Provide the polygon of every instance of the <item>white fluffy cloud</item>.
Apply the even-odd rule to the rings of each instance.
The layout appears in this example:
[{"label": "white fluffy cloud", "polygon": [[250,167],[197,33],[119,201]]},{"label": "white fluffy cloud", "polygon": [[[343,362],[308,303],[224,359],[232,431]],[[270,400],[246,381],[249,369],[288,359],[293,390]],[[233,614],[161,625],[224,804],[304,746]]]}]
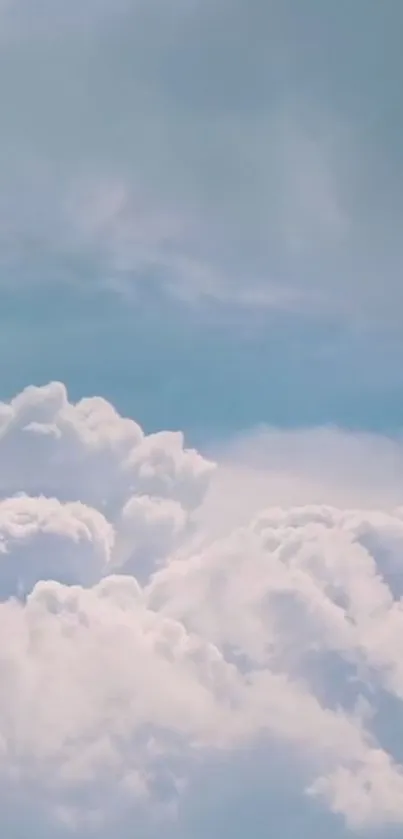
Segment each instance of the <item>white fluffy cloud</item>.
[{"label": "white fluffy cloud", "polygon": [[[316,441],[324,472],[321,491],[313,480],[315,432],[310,439],[312,457],[297,460],[298,445],[278,436],[272,464],[264,462],[270,452],[270,435],[258,436],[247,472],[244,462],[214,466],[195,451],[184,448],[182,436],[170,433],[147,435],[131,420],[122,418],[103,399],[91,398],[72,405],[62,384],[28,389],[0,409],[0,800],[8,798],[8,819],[19,836],[22,809],[33,807],[40,833],[53,823],[53,830],[108,835],[127,818],[142,836],[152,836],[156,821],[179,836],[191,829],[185,818],[202,768],[225,762],[227,777],[242,755],[255,755],[255,774],[263,753],[269,777],[276,752],[295,765],[307,808],[318,806],[341,817],[347,830],[403,825],[403,766],[398,746],[385,733],[385,702],[392,702],[400,725],[403,675],[400,641],[403,629],[402,583],[403,511],[395,502],[396,482],[365,508],[351,502],[351,485],[343,505],[341,480],[336,489],[331,459],[325,465],[320,446],[345,446],[355,453],[356,495],[367,478],[372,450],[368,442],[334,432],[317,433]],[[264,479],[257,492],[250,475],[258,444],[260,477]],[[242,500],[249,488],[254,497],[246,516]],[[382,451],[400,443],[377,441]]]},{"label": "white fluffy cloud", "polygon": [[[100,398],[83,399],[76,405],[69,404],[64,386],[59,383],[53,383],[46,387],[26,389],[9,404],[1,406],[0,421],[0,454],[2,466],[0,478],[0,493],[4,495],[24,491],[31,494],[53,495],[64,500],[78,500],[116,515],[133,494],[178,501],[187,511],[198,505],[203,497],[212,466],[195,451],[183,449],[183,438],[180,433],[162,432],[146,436],[134,421],[120,417],[109,403]],[[129,518],[133,510],[128,505],[124,512],[125,518]]]},{"label": "white fluffy cloud", "polygon": [[110,562],[114,538],[113,527],[98,511],[79,502],[61,504],[56,498],[36,497],[21,495],[0,500],[0,597],[22,595],[30,592],[37,581],[49,579],[67,582],[79,582],[86,586],[95,583],[106,573]]}]

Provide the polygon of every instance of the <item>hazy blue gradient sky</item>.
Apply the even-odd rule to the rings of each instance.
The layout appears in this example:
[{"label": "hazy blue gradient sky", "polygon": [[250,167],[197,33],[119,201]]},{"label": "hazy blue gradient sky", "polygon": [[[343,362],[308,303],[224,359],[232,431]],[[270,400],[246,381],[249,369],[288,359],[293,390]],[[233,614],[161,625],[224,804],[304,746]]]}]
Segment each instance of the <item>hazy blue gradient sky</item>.
[{"label": "hazy blue gradient sky", "polygon": [[2,5],[0,42],[2,122],[0,161],[0,311],[3,358],[0,391],[9,396],[25,382],[64,378],[74,393],[103,392],[151,427],[167,424],[210,436],[262,422],[290,425],[327,422],[379,429],[397,428],[402,418],[403,285],[401,248],[403,145],[401,32],[403,11],[399,0],[324,3],[317,0],[205,0],[73,2],[13,0]]}]

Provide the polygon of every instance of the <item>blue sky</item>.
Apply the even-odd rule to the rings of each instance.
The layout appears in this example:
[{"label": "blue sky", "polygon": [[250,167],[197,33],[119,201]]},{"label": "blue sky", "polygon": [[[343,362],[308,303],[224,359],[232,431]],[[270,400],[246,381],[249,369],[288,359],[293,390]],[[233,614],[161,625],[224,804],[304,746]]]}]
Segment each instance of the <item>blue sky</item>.
[{"label": "blue sky", "polygon": [[[0,581],[0,637],[0,670],[6,661],[4,709],[0,702],[0,805],[12,837],[131,836],[134,822],[140,839],[279,836],[283,839],[351,839],[359,830],[366,839],[401,835],[403,788],[400,739],[403,686],[400,648],[403,609],[398,585],[403,547],[402,481],[403,355],[403,75],[402,0],[0,0],[0,555],[6,566],[7,600]],[[186,440],[219,463],[209,484],[210,465],[162,430],[181,429]],[[3,731],[12,739],[6,762],[21,780],[15,783],[3,769]],[[73,616],[90,630],[70,650]],[[69,395],[59,386],[23,392],[25,387],[62,381]],[[268,506],[269,523],[260,527],[253,516]],[[127,590],[117,589],[114,575],[123,576]],[[126,699],[139,693],[138,712]],[[40,638],[30,659],[30,637]]]},{"label": "blue sky", "polygon": [[3,294],[1,344],[8,361],[2,372],[3,396],[11,396],[31,381],[40,384],[56,379],[67,383],[73,399],[92,393],[102,393],[128,415],[134,415],[147,429],[182,428],[195,444],[226,436],[262,423],[288,427],[304,425],[335,424],[352,428],[396,432],[401,425],[400,338],[384,334],[366,336],[352,335],[348,328],[332,319],[285,313],[248,313],[246,322],[235,312],[226,310],[224,324],[219,317],[212,321],[207,313],[188,312],[185,306],[169,300],[124,305],[113,293],[82,295],[62,286],[47,290],[31,289]]},{"label": "blue sky", "polygon": [[140,2],[33,3],[17,0],[4,7],[1,42],[3,130],[0,160],[2,243],[0,267],[1,339],[8,361],[1,373],[0,390],[7,397],[27,382],[63,378],[75,394],[103,392],[154,429],[162,423],[212,437],[262,422],[284,425],[333,423],[364,428],[397,429],[402,416],[402,301],[400,222],[402,217],[401,12],[400,2],[299,2]]}]

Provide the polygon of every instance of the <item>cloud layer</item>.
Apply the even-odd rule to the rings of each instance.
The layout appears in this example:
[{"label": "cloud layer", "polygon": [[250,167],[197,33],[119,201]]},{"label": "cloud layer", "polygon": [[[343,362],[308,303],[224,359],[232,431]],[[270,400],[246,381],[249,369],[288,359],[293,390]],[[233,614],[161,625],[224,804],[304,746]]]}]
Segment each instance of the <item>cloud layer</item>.
[{"label": "cloud layer", "polygon": [[[8,819],[16,837],[22,829],[24,807],[40,832],[106,835],[134,824],[138,835],[152,836],[157,829],[179,837],[196,829],[190,813],[205,770],[219,772],[217,792],[241,771],[249,774],[249,791],[263,784],[263,802],[272,790],[274,766],[287,765],[305,799],[305,812],[334,813],[328,825],[339,836],[357,828],[368,830],[403,824],[403,753],[387,732],[392,712],[400,722],[403,681],[400,641],[403,628],[402,594],[403,510],[392,501],[398,485],[365,509],[329,501],[335,486],[328,463],[320,497],[313,500],[305,466],[294,461],[305,501],[292,499],[291,457],[283,464],[277,437],[277,463],[263,465],[271,446],[257,436],[247,473],[239,458],[214,466],[197,452],[186,449],[179,433],[145,434],[133,420],[120,417],[109,403],[95,397],[71,405],[61,383],[29,388],[0,408],[0,678],[0,799],[8,800]],[[356,455],[356,474],[366,476],[371,449],[367,442],[334,432],[331,445],[347,445]],[[257,446],[261,447],[260,468],[267,481],[256,493],[251,476]],[[250,509],[241,509],[246,485],[254,496]],[[278,481],[282,507],[271,497]],[[317,452],[321,450],[321,432],[316,433]],[[250,759],[254,770],[239,769]]]},{"label": "cloud layer", "polygon": [[4,127],[0,160],[0,201],[1,283],[75,281],[78,287],[161,288],[185,300],[211,299],[225,303],[353,317],[354,322],[394,322],[401,309],[399,218],[401,214],[401,128],[394,115],[399,112],[401,65],[400,39],[401,6],[392,0],[386,12],[361,0],[352,9],[344,2],[331,9],[309,0],[302,6],[297,0],[214,2],[114,0],[63,3],[12,1],[1,4],[0,58]]}]

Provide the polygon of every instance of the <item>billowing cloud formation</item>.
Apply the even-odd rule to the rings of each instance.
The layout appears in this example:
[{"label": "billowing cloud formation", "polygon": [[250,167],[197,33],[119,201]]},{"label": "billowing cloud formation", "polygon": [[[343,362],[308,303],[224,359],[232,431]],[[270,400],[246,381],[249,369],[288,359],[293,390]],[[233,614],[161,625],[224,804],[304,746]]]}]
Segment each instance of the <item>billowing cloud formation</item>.
[{"label": "billowing cloud formation", "polygon": [[86,584],[97,582],[106,572],[111,558],[111,550],[114,538],[113,528],[100,512],[79,502],[62,504],[56,498],[34,497],[21,495],[0,501],[0,597],[29,593],[37,581],[47,579]]},{"label": "billowing cloud formation", "polygon": [[[384,726],[392,711],[401,722],[403,676],[400,639],[403,631],[402,581],[403,509],[388,503],[363,509],[325,503],[296,503],[269,506],[243,522],[235,507],[220,534],[216,527],[222,488],[234,498],[244,491],[245,471],[234,469],[230,482],[220,484],[221,465],[217,470],[197,452],[184,448],[182,436],[165,433],[146,436],[134,421],[120,417],[106,401],[93,397],[71,405],[63,386],[57,383],[41,388],[29,388],[0,409],[0,487],[0,799],[7,797],[11,823],[18,830],[21,808],[34,808],[39,829],[107,835],[127,820],[148,837],[163,820],[163,830],[186,837],[188,813],[204,766],[239,766],[240,755],[254,757],[255,769],[263,759],[268,774],[279,753],[293,766],[308,807],[320,807],[338,815],[349,830],[403,824],[403,756]],[[214,497],[215,522],[205,495]]]},{"label": "billowing cloud formation", "polygon": [[[0,481],[0,494],[23,491],[33,494],[44,493],[68,500],[78,500],[115,513],[120,511],[133,494],[150,496],[178,501],[188,510],[199,504],[203,496],[211,466],[196,451],[183,450],[183,439],[181,433],[163,432],[146,436],[134,421],[121,418],[109,403],[100,398],[84,399],[74,406],[69,405],[65,388],[62,384],[55,383],[43,388],[28,388],[9,404],[1,406],[0,423],[0,454],[2,466]],[[126,519],[135,513],[135,506],[128,505],[123,512]]]}]

